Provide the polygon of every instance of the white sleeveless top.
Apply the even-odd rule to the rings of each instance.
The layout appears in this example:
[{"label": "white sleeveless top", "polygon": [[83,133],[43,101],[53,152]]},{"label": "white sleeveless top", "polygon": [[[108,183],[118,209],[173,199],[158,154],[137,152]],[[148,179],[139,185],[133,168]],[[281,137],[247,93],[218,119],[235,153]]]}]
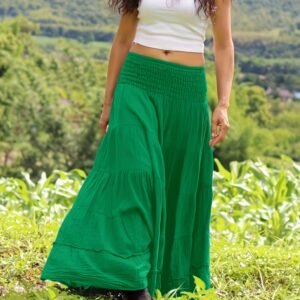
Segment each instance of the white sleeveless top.
[{"label": "white sleeveless top", "polygon": [[196,9],[198,6],[198,0],[195,5],[194,0],[142,0],[138,8],[138,20],[135,37],[133,42],[141,44],[150,47],[168,50],[187,51],[204,53],[204,43],[206,35],[206,31],[208,23],[208,19],[205,15],[203,10],[200,11],[200,16],[196,14]]}]

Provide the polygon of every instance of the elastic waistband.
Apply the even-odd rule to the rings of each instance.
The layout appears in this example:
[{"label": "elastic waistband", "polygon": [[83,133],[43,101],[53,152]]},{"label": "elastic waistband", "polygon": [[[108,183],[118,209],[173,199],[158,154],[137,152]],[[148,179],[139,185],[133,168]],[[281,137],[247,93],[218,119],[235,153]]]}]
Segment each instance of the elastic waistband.
[{"label": "elastic waistband", "polygon": [[129,51],[127,54],[119,74],[117,82],[119,84],[130,84],[146,90],[147,91],[152,94],[160,94],[173,97],[177,99],[181,99],[198,102],[206,102],[207,91],[206,72],[205,66],[191,66],[168,61]]}]

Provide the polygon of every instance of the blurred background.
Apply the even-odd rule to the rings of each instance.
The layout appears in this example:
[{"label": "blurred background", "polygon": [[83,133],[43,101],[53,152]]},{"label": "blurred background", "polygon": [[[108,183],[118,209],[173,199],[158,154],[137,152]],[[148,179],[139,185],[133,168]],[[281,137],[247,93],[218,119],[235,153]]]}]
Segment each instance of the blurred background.
[{"label": "blurred background", "polygon": [[[0,115],[1,119],[0,136],[0,157],[1,175],[18,175],[21,170],[27,170],[36,177],[42,170],[48,172],[56,168],[67,170],[77,167],[87,170],[91,167],[92,159],[99,141],[97,120],[100,115],[108,55],[119,16],[108,8],[106,1],[92,0],[85,1],[39,0],[30,1],[22,0],[1,0],[0,9],[1,26],[0,31]],[[215,155],[227,166],[231,160],[242,161],[249,158],[260,157],[275,165],[282,154],[288,155],[295,160],[300,161],[300,132],[299,128],[300,98],[300,1],[250,1],[234,0],[233,29],[236,52],[236,71],[230,111],[230,117],[232,125],[228,138],[216,151]],[[206,44],[206,57],[208,61],[210,99],[211,107],[216,103],[216,87],[213,66],[211,27],[208,29]]]},{"label": "blurred background", "polygon": [[[107,1],[93,0],[1,0],[0,5],[0,226],[0,296],[14,297],[38,297],[37,292],[32,294],[31,289],[39,287],[42,299],[52,299],[58,291],[37,280],[39,273],[61,221],[72,204],[83,181],[92,165],[100,139],[98,124],[103,99],[108,57],[113,37],[117,27],[119,14],[108,8]],[[212,218],[212,283],[221,299],[300,299],[299,216],[300,152],[300,0],[281,0],[233,0],[233,31],[236,67],[229,114],[231,127],[228,136],[215,150],[214,204]],[[205,51],[210,106],[212,110],[217,102],[215,72],[213,60],[211,27],[208,28]]]}]

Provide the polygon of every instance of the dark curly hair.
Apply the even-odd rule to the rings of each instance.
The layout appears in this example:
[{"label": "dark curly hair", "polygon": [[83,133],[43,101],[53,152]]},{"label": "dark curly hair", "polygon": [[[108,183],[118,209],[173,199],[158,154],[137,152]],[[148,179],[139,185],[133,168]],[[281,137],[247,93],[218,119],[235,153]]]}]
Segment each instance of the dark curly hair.
[{"label": "dark curly hair", "polygon": [[[118,12],[122,14],[127,14],[125,13],[130,12],[137,8],[138,8],[139,5],[141,0],[108,0],[108,5],[113,8],[118,10]],[[199,5],[197,9],[197,13],[199,14],[200,10],[204,9],[203,10],[204,12],[207,17],[212,17],[216,9],[215,0],[194,0],[195,4],[198,2]]]}]

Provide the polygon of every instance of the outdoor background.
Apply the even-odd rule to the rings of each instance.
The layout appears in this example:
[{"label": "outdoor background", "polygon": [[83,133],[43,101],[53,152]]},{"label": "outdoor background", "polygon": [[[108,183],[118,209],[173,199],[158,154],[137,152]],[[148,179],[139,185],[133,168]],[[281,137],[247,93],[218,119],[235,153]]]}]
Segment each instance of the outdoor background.
[{"label": "outdoor background", "polygon": [[[108,57],[119,16],[108,7],[105,0],[0,0],[0,298],[13,299],[75,299],[54,285],[40,282],[39,275],[63,217],[69,210],[83,181],[91,167],[101,136],[97,125],[103,99]],[[300,201],[300,28],[300,0],[233,0],[233,31],[236,67],[229,114],[231,127],[227,137],[215,150],[214,197],[211,225],[211,280],[214,291],[204,299],[300,299]],[[205,49],[210,107],[213,109],[217,102],[210,25]]]}]

